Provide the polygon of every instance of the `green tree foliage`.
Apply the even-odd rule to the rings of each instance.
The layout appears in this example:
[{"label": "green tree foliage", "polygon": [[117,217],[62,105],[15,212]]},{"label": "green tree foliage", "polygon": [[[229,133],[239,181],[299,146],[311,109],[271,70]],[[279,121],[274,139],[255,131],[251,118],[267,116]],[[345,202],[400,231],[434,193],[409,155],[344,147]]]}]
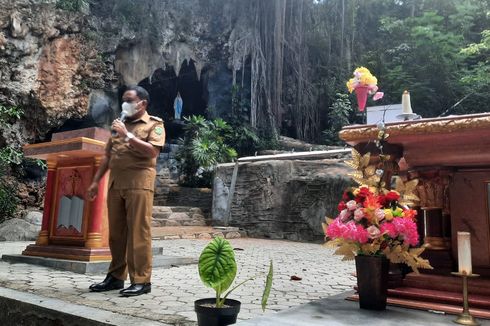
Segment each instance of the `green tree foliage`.
[{"label": "green tree foliage", "polygon": [[[11,169],[11,165],[17,165],[21,163],[23,156],[22,152],[8,145],[0,146],[0,223],[7,219],[12,218],[16,212],[18,199],[16,197],[16,191],[10,184],[7,179],[7,177]],[[21,108],[13,106],[5,106],[0,104],[0,123],[1,125],[13,123],[23,115],[23,111]]]},{"label": "green tree foliage", "polygon": [[[337,93],[347,94],[345,83],[357,66],[367,66],[378,79],[378,84],[385,95],[382,104],[400,103],[402,93],[405,89],[410,90],[413,110],[425,117],[433,117],[443,115],[476,113],[489,110],[483,103],[488,103],[490,96],[488,91],[490,75],[489,51],[490,33],[487,28],[490,24],[489,0],[443,0],[425,1],[409,0],[405,1],[391,0],[314,1],[312,14],[314,23],[310,28],[308,44],[311,61],[316,68],[314,78],[318,93],[316,103],[323,108],[321,118],[324,124],[322,129],[331,132],[337,128],[336,121],[331,119],[339,108]],[[349,123],[353,123],[356,115],[349,115]],[[356,110],[354,95],[350,96]],[[332,137],[327,137],[327,141],[331,143]]]},{"label": "green tree foliage", "polygon": [[236,150],[227,144],[227,139],[229,139],[232,129],[223,119],[217,119],[210,121],[201,116],[193,116],[184,118],[186,124],[184,138],[180,140],[182,146],[177,153],[177,159],[184,177],[183,178],[182,184],[188,186],[198,186],[207,187],[211,186],[215,166],[220,163],[229,162],[237,156]]},{"label": "green tree foliage", "polygon": [[[460,53],[465,57],[465,70],[460,80],[460,85],[466,97],[461,99],[460,101],[465,100],[465,105],[456,108],[453,113],[468,113],[470,112],[465,112],[460,108],[468,108],[468,110],[486,106],[482,103],[488,103],[489,98],[488,91],[490,88],[490,30],[484,30],[481,34],[481,41],[478,43],[473,43],[462,49]],[[474,111],[478,112],[479,110]]]},{"label": "green tree foliage", "polygon": [[231,128],[226,136],[225,142],[237,150],[237,156],[246,156],[253,155],[260,149],[263,142],[259,136],[257,130],[250,125],[250,94],[243,88],[236,84],[232,86],[232,104],[230,113],[224,117]]},{"label": "green tree foliage", "polygon": [[335,101],[329,109],[328,114],[329,128],[323,131],[325,138],[325,143],[328,145],[342,145],[342,144],[338,137],[338,133],[342,127],[349,124],[350,116],[352,115],[353,111],[349,97],[347,94],[337,93],[337,97]]},{"label": "green tree foliage", "polygon": [[0,223],[9,218],[13,217],[17,209],[18,200],[16,196],[16,192],[14,188],[2,179],[0,179]]}]

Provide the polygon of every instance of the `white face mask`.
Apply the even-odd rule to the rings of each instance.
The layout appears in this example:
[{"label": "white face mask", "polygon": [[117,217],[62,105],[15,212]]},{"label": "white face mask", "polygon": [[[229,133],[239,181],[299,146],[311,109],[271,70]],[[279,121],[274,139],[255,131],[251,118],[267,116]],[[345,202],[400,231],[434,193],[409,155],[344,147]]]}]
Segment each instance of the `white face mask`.
[{"label": "white face mask", "polygon": [[126,112],[126,114],[129,118],[138,112],[137,108],[138,104],[142,101],[135,103],[123,102],[122,107],[122,111]]}]

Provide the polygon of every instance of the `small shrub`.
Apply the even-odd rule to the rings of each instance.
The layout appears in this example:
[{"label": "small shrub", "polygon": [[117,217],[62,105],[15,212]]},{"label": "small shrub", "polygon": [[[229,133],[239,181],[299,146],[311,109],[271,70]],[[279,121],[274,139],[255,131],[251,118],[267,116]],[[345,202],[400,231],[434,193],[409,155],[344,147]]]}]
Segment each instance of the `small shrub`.
[{"label": "small shrub", "polygon": [[351,103],[347,94],[337,93],[335,101],[329,109],[328,116],[329,128],[323,131],[324,138],[325,144],[330,145],[340,145],[344,143],[338,138],[338,133],[342,127],[350,123],[349,118],[353,111]]},{"label": "small shrub", "polygon": [[0,104],[0,123],[3,124],[11,122],[14,120],[18,120],[19,119],[23,116],[24,112],[22,108],[17,106],[5,106]]},{"label": "small shrub", "polygon": [[23,159],[23,153],[20,151],[10,146],[7,146],[0,149],[0,165],[4,165],[6,166],[13,165],[11,164],[17,165],[21,164],[21,163]]}]

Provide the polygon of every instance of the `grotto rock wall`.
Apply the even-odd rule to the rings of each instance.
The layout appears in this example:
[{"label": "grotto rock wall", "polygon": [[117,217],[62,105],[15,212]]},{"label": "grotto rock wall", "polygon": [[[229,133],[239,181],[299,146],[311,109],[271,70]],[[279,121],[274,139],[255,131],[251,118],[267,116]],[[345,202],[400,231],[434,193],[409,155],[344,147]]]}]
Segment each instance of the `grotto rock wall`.
[{"label": "grotto rock wall", "polygon": [[[188,0],[184,1],[164,0],[90,0],[90,10],[73,12],[57,8],[58,0],[0,0],[0,105],[6,108],[19,107],[24,113],[20,119],[12,118],[0,125],[0,149],[11,148],[20,152],[23,144],[49,141],[52,133],[62,131],[95,126],[108,128],[112,120],[120,114],[119,100],[121,87],[127,84],[135,84],[146,78],[150,78],[156,69],[173,69],[178,76],[182,65],[192,60],[199,78],[205,78],[209,89],[209,102],[215,109],[211,115],[217,116],[222,112],[226,112],[231,102],[231,77],[229,37],[234,25],[231,16],[235,1],[219,0]],[[29,188],[20,194],[22,208],[41,208],[43,187],[34,187],[28,176],[19,175],[20,168],[13,167],[7,182],[17,189]],[[32,194],[30,189],[38,189],[39,194]],[[36,200],[23,200],[22,196]]]},{"label": "grotto rock wall", "polygon": [[[325,221],[325,216],[335,217],[337,210],[337,205],[345,188],[352,185],[351,178],[346,176],[351,170],[338,159],[327,159],[315,161],[291,160],[274,160],[243,164],[239,166],[237,181],[232,203],[229,225],[239,227],[246,231],[249,236],[253,237],[277,239],[285,239],[297,241],[321,241],[324,237],[321,223]],[[234,164],[223,164],[218,166],[213,191],[213,224],[224,224],[226,203]]]}]

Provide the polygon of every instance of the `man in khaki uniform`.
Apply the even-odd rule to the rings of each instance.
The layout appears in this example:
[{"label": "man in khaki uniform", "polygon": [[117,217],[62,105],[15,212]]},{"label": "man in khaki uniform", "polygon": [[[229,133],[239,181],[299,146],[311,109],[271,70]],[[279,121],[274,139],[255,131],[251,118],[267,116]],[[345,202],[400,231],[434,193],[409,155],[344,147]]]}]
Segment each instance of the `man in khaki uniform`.
[{"label": "man in khaki uniform", "polygon": [[148,115],[147,111],[149,96],[147,91],[140,86],[129,87],[123,95],[123,111],[127,117],[125,121],[115,120],[112,125],[113,135],[106,145],[106,154],[88,190],[89,199],[93,200],[97,194],[99,181],[108,169],[110,169],[108,192],[109,242],[112,258],[108,273],[104,281],[89,286],[91,291],[100,292],[124,288],[124,282],[129,271],[131,286],[119,292],[124,296],[134,296],[151,292],[152,249],[151,244],[151,223],[155,175],[156,159],[165,141],[165,133],[162,119]]}]

